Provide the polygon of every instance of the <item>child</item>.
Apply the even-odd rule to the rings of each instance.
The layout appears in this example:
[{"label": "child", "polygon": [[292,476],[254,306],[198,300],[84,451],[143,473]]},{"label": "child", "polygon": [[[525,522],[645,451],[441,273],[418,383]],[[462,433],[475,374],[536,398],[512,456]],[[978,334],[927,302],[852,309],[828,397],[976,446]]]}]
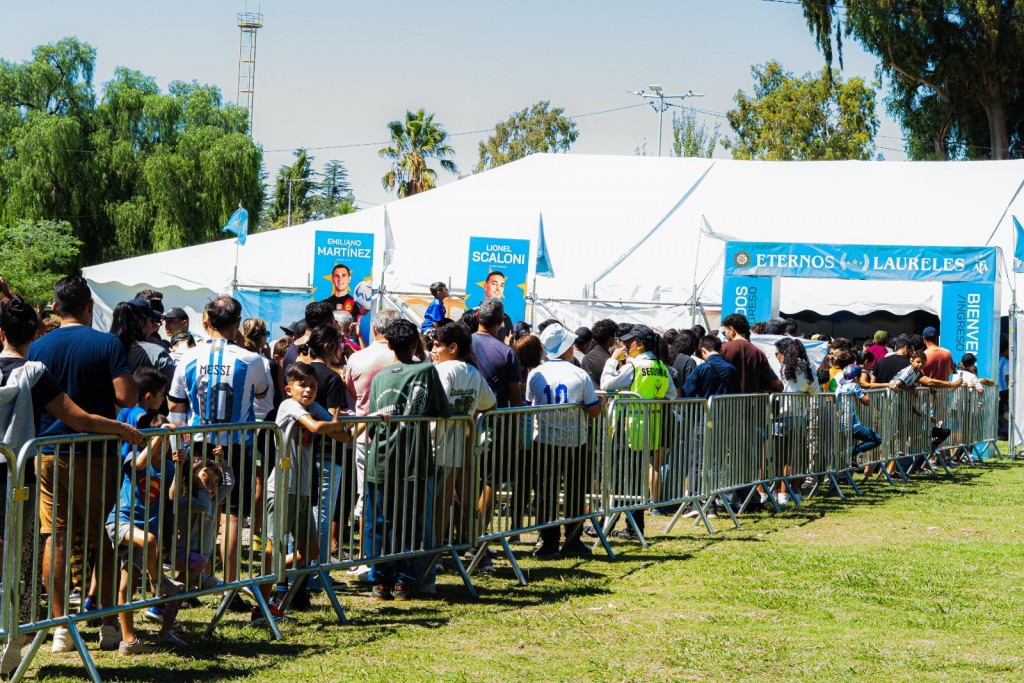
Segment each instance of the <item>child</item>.
[{"label": "child", "polygon": [[857,456],[878,447],[881,443],[881,436],[867,426],[859,422],[855,400],[865,406],[870,405],[870,398],[864,392],[859,383],[863,370],[861,366],[853,364],[844,368],[839,384],[835,391],[842,428],[850,432],[855,443],[851,450],[852,465],[857,466]]},{"label": "child", "polygon": [[[120,549],[121,569],[118,604],[126,604],[130,601],[136,572],[131,570],[133,564],[140,571],[145,568],[157,597],[175,596],[184,589],[184,585],[162,574],[160,546],[158,539],[167,489],[162,481],[173,481],[175,464],[163,461],[165,437],[153,437],[138,454],[127,443],[122,446],[122,469],[124,474],[117,504],[107,517],[106,528],[111,541]],[[138,387],[139,403],[136,407],[121,409],[118,420],[142,428],[158,426],[174,429],[164,417],[154,414],[164,400],[167,380],[157,369],[143,366],[134,373]],[[152,648],[139,640],[134,628],[133,612],[127,611],[119,614],[121,629],[120,655],[125,656],[151,652]],[[180,640],[170,640],[164,635],[156,640],[158,644],[180,645]],[[174,452],[174,463],[178,460],[178,451]]]},{"label": "child", "polygon": [[[396,426],[371,424],[365,472],[363,545],[365,557],[372,558],[426,547],[431,541],[433,515],[429,425],[424,422],[403,422]],[[391,417],[420,416],[450,418],[452,411],[436,368],[429,361],[417,362],[413,357],[420,344],[418,329],[410,321],[399,319],[388,324],[382,333],[398,362],[379,371],[372,380],[368,413]],[[408,600],[415,590],[423,561],[403,560],[372,564],[369,575],[374,600]]]},{"label": "child", "polygon": [[[351,442],[351,435],[347,424],[333,421],[331,415],[314,401],[317,391],[317,378],[315,370],[307,363],[297,362],[289,366],[285,374],[285,399],[278,408],[276,422],[285,434],[293,423],[298,423],[299,441],[292,462],[287,489],[279,491],[277,481],[280,475],[276,465],[267,481],[267,519],[272,519],[277,505],[285,504],[283,529],[286,534],[292,534],[295,552],[286,557],[285,564],[289,567],[300,567],[319,555],[319,536],[314,523],[310,500],[313,484],[313,435],[328,436],[342,443]],[[250,621],[251,625],[264,625],[264,618],[259,607],[254,607]],[[269,596],[272,585],[264,583],[259,587],[265,598]],[[271,605],[271,614],[279,620],[283,615],[276,606]],[[268,545],[264,557],[268,568],[273,543]]]},{"label": "child", "polygon": [[[912,395],[916,392],[916,383],[930,388],[939,387],[954,388],[960,386],[963,382],[963,378],[958,378],[952,382],[934,379],[923,375],[924,367],[927,360],[926,354],[922,351],[914,351],[910,356],[910,365],[902,369],[890,382],[890,388],[895,392],[902,391]],[[940,423],[935,423],[935,417],[933,412],[929,417],[933,424],[931,431],[932,440],[931,444],[932,452],[937,453],[938,447],[951,435],[951,430],[945,427]]]},{"label": "child", "polygon": [[444,300],[449,294],[448,288],[444,282],[439,281],[434,283],[430,287],[430,293],[434,298],[429,305],[424,315],[424,320],[421,326],[421,332],[427,332],[439,327],[440,323],[446,316],[446,309],[444,304]]}]

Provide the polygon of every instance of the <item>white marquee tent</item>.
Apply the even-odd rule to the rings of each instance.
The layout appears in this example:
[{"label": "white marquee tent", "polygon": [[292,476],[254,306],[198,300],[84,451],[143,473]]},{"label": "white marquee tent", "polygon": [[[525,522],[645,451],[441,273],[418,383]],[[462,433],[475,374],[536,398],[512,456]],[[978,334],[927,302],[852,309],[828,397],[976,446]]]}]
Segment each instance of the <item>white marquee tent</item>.
[{"label": "white marquee tent", "polygon": [[[540,214],[556,278],[536,278],[538,305],[574,326],[607,314],[649,321],[665,327],[684,323],[695,284],[700,302],[710,311],[719,308],[725,235],[744,240],[843,243],[997,246],[1012,261],[1012,213],[1024,217],[1024,161],[949,163],[873,162],[780,162],[541,154],[386,205],[394,235],[394,259],[384,279],[388,291],[426,293],[430,282],[450,278],[453,294],[464,292],[469,236],[524,238],[536,245]],[[208,298],[231,289],[236,263],[235,240],[228,240],[94,266],[85,270],[99,303],[97,325],[107,325],[109,309],[145,286],[163,291],[168,304],[199,310]],[[241,287],[300,288],[310,284],[316,230],[374,233],[378,285],[384,249],[384,206],[349,215],[253,235],[239,251],[237,282]],[[781,285],[781,310],[811,309],[825,315],[842,309],[861,314],[881,309],[901,315],[917,308],[939,313],[939,284],[790,279]],[[1010,291],[1004,280],[1003,313],[1010,303]]]}]

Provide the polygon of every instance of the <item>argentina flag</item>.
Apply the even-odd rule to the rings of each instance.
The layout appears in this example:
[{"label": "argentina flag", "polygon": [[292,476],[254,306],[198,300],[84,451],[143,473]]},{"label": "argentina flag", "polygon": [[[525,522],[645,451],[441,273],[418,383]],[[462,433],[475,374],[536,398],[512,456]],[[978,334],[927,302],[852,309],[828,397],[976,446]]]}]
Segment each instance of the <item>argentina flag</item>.
[{"label": "argentina flag", "polygon": [[227,223],[222,230],[222,232],[230,232],[236,235],[240,245],[245,245],[247,235],[248,223],[248,214],[246,209],[240,207],[232,214]]}]

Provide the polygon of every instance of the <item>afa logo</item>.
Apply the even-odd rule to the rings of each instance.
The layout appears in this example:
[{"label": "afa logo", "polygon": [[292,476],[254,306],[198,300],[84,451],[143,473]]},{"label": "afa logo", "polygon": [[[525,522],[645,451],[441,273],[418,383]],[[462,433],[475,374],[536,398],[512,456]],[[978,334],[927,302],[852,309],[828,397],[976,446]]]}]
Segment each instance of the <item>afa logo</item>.
[{"label": "afa logo", "polygon": [[735,267],[742,268],[746,268],[750,266],[752,261],[750,254],[746,250],[741,250],[735,254],[733,259]]}]

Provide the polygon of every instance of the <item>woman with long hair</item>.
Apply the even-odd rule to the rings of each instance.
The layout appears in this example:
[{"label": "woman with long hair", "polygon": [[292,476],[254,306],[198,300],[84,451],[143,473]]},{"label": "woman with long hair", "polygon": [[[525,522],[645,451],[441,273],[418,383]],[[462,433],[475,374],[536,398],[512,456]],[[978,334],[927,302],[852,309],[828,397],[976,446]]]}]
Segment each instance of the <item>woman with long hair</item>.
[{"label": "woman with long hair", "polygon": [[[815,412],[804,397],[783,397],[776,398],[773,407],[777,412],[773,424],[773,435],[778,453],[776,463],[781,465],[782,480],[779,485],[778,504],[787,505],[790,500],[789,481],[787,477],[792,473],[795,463],[804,453],[801,445],[807,443],[806,439],[809,433],[808,426]],[[796,338],[784,337],[776,341],[776,357],[780,364],[780,376],[784,385],[783,393],[814,394],[819,393],[819,386],[802,342]],[[801,464],[796,464],[797,470],[802,469]]]},{"label": "woman with long hair", "polygon": [[140,299],[133,299],[132,301],[118,303],[113,310],[109,332],[119,339],[128,357],[129,366],[132,372],[141,367],[154,367],[166,377],[169,387],[172,382],[176,365],[168,350],[159,344],[147,341],[151,335],[159,329],[161,318],[149,305],[147,301]]}]

